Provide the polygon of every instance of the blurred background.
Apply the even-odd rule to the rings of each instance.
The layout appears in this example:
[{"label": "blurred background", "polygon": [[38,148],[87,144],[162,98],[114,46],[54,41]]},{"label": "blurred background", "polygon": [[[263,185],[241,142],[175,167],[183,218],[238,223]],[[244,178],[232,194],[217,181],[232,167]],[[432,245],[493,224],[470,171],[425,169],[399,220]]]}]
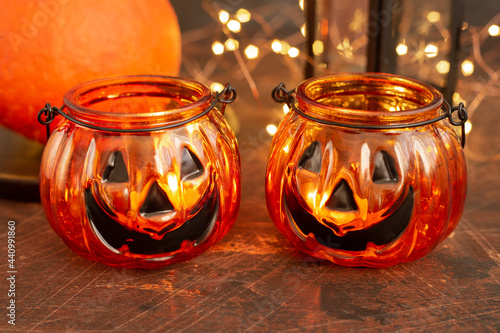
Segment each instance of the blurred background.
[{"label": "blurred background", "polygon": [[[354,0],[349,2],[334,0],[244,1],[240,0],[196,1],[172,1],[178,15],[183,40],[183,57],[181,74],[209,84],[214,88],[230,80],[242,96],[233,106],[233,110],[250,103],[251,111],[237,112],[237,116],[244,117],[250,114],[255,121],[260,120],[264,127],[278,123],[284,111],[269,98],[270,90],[280,82],[285,82],[289,90],[305,78],[305,68],[309,65],[313,67],[313,75],[341,72],[356,72],[374,69],[369,63],[370,40],[384,29],[389,30],[390,38],[378,52],[394,63],[375,68],[414,78],[430,83],[445,92],[448,85],[453,84],[449,102],[455,105],[464,101],[472,120],[467,125],[467,132],[472,132],[474,114],[481,104],[499,96],[500,44],[500,1],[486,0],[479,3],[470,0],[420,1],[409,0],[393,1]],[[313,4],[312,33],[307,30],[307,6]],[[307,38],[313,33],[312,54],[307,53]],[[450,71],[456,71],[455,82],[447,83]],[[250,135],[238,124],[242,140]],[[374,6],[385,6],[380,13],[374,13]],[[452,45],[454,37],[458,39],[458,45]],[[266,129],[272,134],[274,127],[270,126]],[[373,26],[378,22],[381,27]]]},{"label": "blurred background", "polygon": [[[19,268],[19,326],[26,331],[52,332],[60,330],[193,331],[299,331],[371,331],[498,331],[499,257],[500,141],[497,137],[500,99],[500,0],[302,0],[170,0],[180,25],[181,41],[160,36],[160,27],[172,25],[176,18],[165,9],[166,0],[22,0],[1,3],[0,26],[0,121],[16,114],[22,124],[31,124],[23,134],[0,126],[0,197],[2,220],[16,220]],[[36,122],[36,114],[47,101],[61,107],[64,92],[85,79],[124,74],[132,65],[134,74],[165,74],[170,61],[180,76],[203,82],[217,91],[228,81],[237,89],[238,98],[226,108],[225,116],[237,134],[242,162],[242,198],[237,223],[221,242],[195,260],[158,271],[118,270],[92,263],[71,253],[50,229],[40,204],[13,201],[39,201],[38,174],[46,128]],[[463,101],[468,111],[466,155],[468,172],[468,195],[462,221],[446,242],[423,260],[381,270],[339,267],[309,259],[298,253],[274,227],[265,208],[264,177],[270,143],[287,108],[271,100],[271,92],[281,81],[291,90],[308,75],[370,70],[391,71],[436,85],[454,106]],[[30,97],[39,98],[29,110],[13,111]],[[158,41],[164,56],[150,57]],[[182,59],[174,52],[182,42]],[[53,97],[45,96],[51,81]],[[19,77],[14,80],[9,76],[17,70]],[[27,139],[37,132],[39,140]],[[57,69],[67,60],[64,70]],[[132,11],[127,6],[141,7]]]},{"label": "blurred background", "polygon": [[[239,96],[225,115],[237,133],[243,164],[243,179],[264,179],[266,158],[270,143],[280,121],[288,109],[285,105],[274,103],[270,97],[271,90],[282,81],[290,90],[303,80],[312,68],[312,76],[338,72],[380,71],[391,72],[425,81],[439,88],[452,106],[463,101],[469,113],[469,120],[466,124],[467,139],[466,154],[469,164],[500,160],[500,140],[495,139],[496,117],[500,103],[500,2],[496,0],[475,1],[469,0],[462,1],[450,0],[440,1],[404,0],[400,1],[340,0],[280,0],[276,1],[208,0],[200,1],[172,1],[178,15],[183,40],[183,54],[181,75],[194,78],[216,89],[229,80],[238,91]],[[241,205],[240,220],[256,214],[252,205],[264,199],[263,186],[242,186],[245,203]],[[373,53],[379,53],[382,65],[376,68],[368,62],[373,60]],[[386,40],[378,41],[380,49],[373,52],[373,44],[381,34],[386,34]],[[269,220],[265,211],[258,216],[262,220]],[[472,182],[476,168],[470,168],[469,172]]]},{"label": "blurred background", "polygon": [[[238,91],[238,99],[227,108],[225,115],[238,137],[243,164],[243,173],[258,173],[264,178],[265,170],[252,168],[256,161],[265,166],[265,157],[272,138],[283,115],[288,111],[287,107],[273,102],[270,96],[273,88],[282,81],[288,89],[292,89],[307,76],[341,72],[377,71],[391,72],[425,81],[439,88],[453,106],[463,101],[470,115],[465,128],[468,136],[466,154],[469,161],[490,161],[500,159],[500,144],[491,133],[500,100],[500,2],[496,0],[475,1],[471,0],[418,1],[414,0],[353,0],[349,1],[331,0],[252,0],[172,0],[171,4],[177,16],[181,32],[182,48],[182,63],[179,75],[205,83],[215,90],[219,90],[229,81]],[[38,163],[43,145],[27,139],[2,127],[0,134],[2,145],[0,152],[0,194],[5,197],[27,200],[37,200]],[[247,200],[262,200],[264,186],[254,186],[247,195]],[[163,74],[161,66],[147,66],[143,72],[147,74]],[[491,142],[484,142],[485,137],[491,138]],[[268,219],[264,211],[262,218]]]}]

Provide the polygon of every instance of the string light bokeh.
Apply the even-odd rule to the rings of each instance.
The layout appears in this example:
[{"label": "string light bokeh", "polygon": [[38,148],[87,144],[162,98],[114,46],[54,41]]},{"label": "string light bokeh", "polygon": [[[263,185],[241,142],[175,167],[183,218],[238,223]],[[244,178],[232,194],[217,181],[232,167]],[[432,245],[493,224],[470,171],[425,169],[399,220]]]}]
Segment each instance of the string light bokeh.
[{"label": "string light bokeh", "polygon": [[[208,83],[212,89],[221,91],[223,84],[214,80],[215,74],[221,71],[245,82],[251,90],[254,106],[261,109],[272,108],[267,114],[269,122],[264,127],[269,136],[276,134],[278,122],[288,110],[280,110],[262,100],[269,100],[267,92],[262,92],[255,73],[267,62],[280,63],[281,69],[276,74],[274,85],[286,79],[291,88],[303,80],[303,69],[306,62],[311,62],[317,75],[338,72],[365,71],[369,28],[368,23],[369,12],[367,0],[337,1],[317,1],[319,10],[323,10],[322,3],[329,2],[328,38],[321,32],[324,16],[319,15],[317,20],[318,38],[313,44],[314,58],[310,58],[304,53],[306,29],[303,1],[254,2],[236,1],[230,2],[203,0],[202,7],[213,21],[206,27],[183,35],[184,46],[199,42],[201,38],[209,38],[208,53],[209,57],[201,61],[187,55],[183,60],[185,70],[197,80]],[[449,2],[415,1],[406,1],[399,28],[399,38],[396,48],[398,74],[413,77],[440,87],[446,85],[446,76],[449,72],[451,64],[447,56],[450,49]],[[500,12],[482,26],[475,26],[467,21],[463,23],[460,42],[460,71],[452,103],[456,105],[461,101],[465,104],[469,113],[469,120],[466,125],[466,133],[474,131],[474,115],[486,98],[500,98]],[[192,36],[202,29],[206,31],[198,38]],[[487,158],[500,160],[500,153]]]}]

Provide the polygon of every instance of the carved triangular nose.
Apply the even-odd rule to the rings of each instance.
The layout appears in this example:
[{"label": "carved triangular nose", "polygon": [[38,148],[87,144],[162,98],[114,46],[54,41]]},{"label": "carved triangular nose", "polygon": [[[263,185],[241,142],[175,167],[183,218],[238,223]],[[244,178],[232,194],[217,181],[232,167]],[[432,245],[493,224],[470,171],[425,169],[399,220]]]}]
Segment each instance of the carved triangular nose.
[{"label": "carved triangular nose", "polygon": [[326,203],[326,207],[332,210],[343,211],[354,211],[358,209],[358,208],[353,195],[353,192],[346,180],[342,179],[336,186],[333,191],[330,197]]},{"label": "carved triangular nose", "polygon": [[158,183],[155,182],[150,188],[147,196],[145,201],[140,209],[140,213],[146,215],[165,213],[173,210],[174,208],[167,195],[161,188]]}]

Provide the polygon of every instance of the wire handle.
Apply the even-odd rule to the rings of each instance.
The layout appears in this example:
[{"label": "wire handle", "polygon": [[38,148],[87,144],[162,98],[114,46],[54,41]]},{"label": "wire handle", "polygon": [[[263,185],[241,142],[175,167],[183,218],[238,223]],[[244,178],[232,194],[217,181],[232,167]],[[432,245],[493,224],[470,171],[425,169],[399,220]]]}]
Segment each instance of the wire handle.
[{"label": "wire handle", "polygon": [[46,126],[46,131],[47,139],[49,139],[50,135],[50,124],[61,111],[65,106],[63,105],[60,109],[56,107],[52,107],[50,103],[46,103],[45,107],[40,110],[38,114],[37,119],[41,124]]},{"label": "wire handle", "polygon": [[[442,101],[445,109],[445,113],[435,118],[419,122],[406,124],[371,125],[346,124],[317,118],[307,114],[298,109],[295,104],[295,97],[292,95],[295,93],[295,89],[289,90],[291,91],[286,90],[285,84],[282,82],[272,90],[272,96],[273,100],[278,103],[286,103],[288,107],[300,115],[310,120],[323,124],[344,127],[362,129],[392,129],[416,127],[426,125],[448,118],[449,122],[454,126],[461,126],[461,142],[462,148],[465,147],[466,138],[465,131],[465,124],[468,119],[468,114],[462,101],[457,107],[450,107],[449,103],[445,100]],[[457,111],[458,120],[454,119],[453,114]]]},{"label": "wire handle", "polygon": [[[215,99],[219,101],[218,102],[222,103],[221,110],[220,112],[224,115],[225,109],[227,104],[231,103],[236,99],[237,95],[236,91],[231,85],[229,82],[227,82],[224,89],[221,92],[217,93]],[[220,98],[224,93],[224,99]]]},{"label": "wire handle", "polygon": [[[449,104],[445,99],[443,104],[444,104],[447,109],[447,116],[450,123],[454,126],[460,126],[461,128],[461,142],[462,148],[464,148],[466,143],[466,136],[465,125],[468,119],[468,114],[463,103],[461,102],[457,105],[459,106],[452,107],[451,108]],[[458,121],[454,120],[453,117],[453,113],[457,111]]]},{"label": "wire handle", "polygon": [[162,126],[139,129],[129,129],[111,128],[94,125],[86,123],[77,119],[63,111],[66,106],[64,105],[60,108],[55,107],[48,103],[39,112],[37,118],[40,123],[46,126],[47,134],[47,140],[50,136],[50,124],[58,114],[78,125],[95,130],[101,130],[110,132],[129,133],[150,132],[167,129],[184,125],[203,116],[212,110],[218,103],[222,103],[221,109],[220,113],[224,114],[226,105],[233,102],[237,96],[236,90],[235,90],[228,81],[222,91],[214,93],[214,97],[212,102],[208,108],[192,117],[179,122]]}]

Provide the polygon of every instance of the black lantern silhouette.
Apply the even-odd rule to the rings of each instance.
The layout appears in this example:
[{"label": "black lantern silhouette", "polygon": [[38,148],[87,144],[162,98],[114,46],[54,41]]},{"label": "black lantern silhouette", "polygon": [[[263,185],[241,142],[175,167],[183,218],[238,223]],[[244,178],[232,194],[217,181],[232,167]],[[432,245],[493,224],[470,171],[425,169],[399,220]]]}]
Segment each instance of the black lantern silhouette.
[{"label": "black lantern silhouette", "polygon": [[[464,26],[463,19],[464,6],[462,0],[434,1],[396,0],[354,0],[349,2],[334,0],[304,0],[304,8],[306,19],[306,51],[308,58],[305,68],[305,76],[310,77],[322,72],[359,71],[392,73],[415,78],[437,87],[448,101],[452,99],[458,75],[460,58],[459,37]],[[364,59],[350,62],[352,66],[338,65],[334,65],[336,54],[341,53],[348,62],[357,56]],[[314,48],[320,44],[321,52]]]}]

